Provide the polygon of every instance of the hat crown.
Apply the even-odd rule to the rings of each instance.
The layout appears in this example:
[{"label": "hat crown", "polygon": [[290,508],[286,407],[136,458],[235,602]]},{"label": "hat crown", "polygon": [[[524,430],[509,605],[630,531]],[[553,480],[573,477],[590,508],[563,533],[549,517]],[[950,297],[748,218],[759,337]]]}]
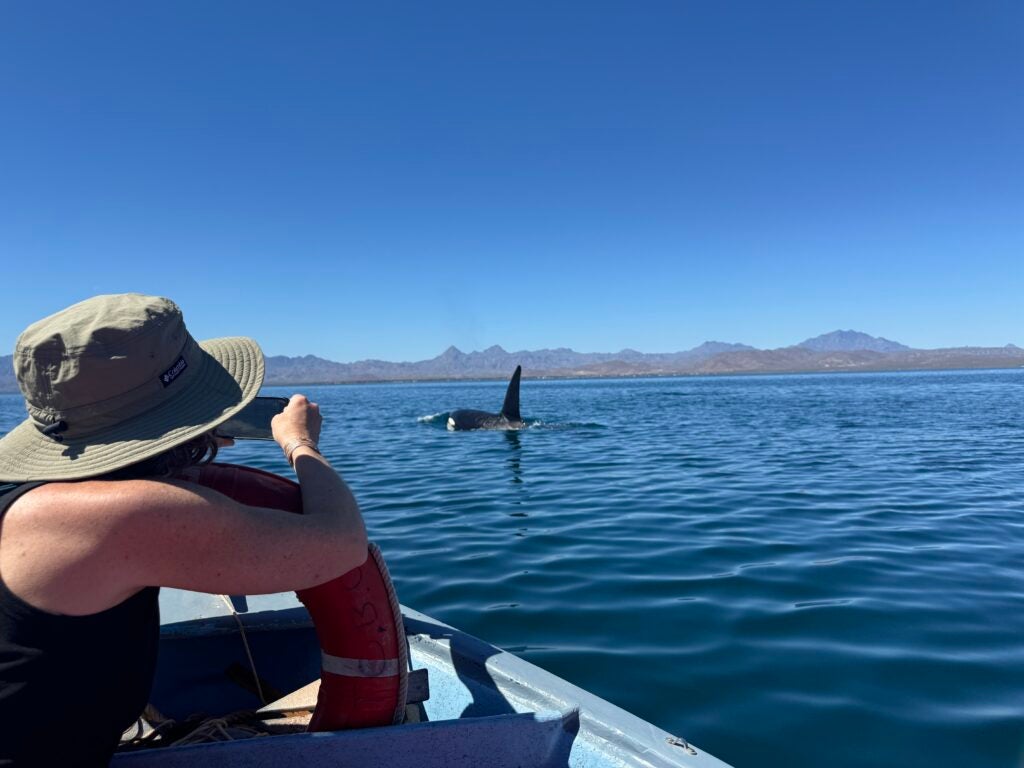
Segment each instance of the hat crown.
[{"label": "hat crown", "polygon": [[141,396],[167,386],[161,379],[174,365],[190,340],[179,307],[168,299],[138,294],[118,294],[93,297],[37,322],[27,328],[17,340],[14,358],[15,373],[32,419],[44,424],[58,420],[77,410],[106,410],[104,402],[116,407],[138,399],[132,392]]}]

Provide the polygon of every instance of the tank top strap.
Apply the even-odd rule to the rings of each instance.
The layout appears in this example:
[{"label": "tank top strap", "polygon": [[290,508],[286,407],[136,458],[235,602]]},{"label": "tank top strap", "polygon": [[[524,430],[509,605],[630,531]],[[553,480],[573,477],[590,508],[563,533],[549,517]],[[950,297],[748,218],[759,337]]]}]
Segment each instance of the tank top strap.
[{"label": "tank top strap", "polygon": [[[19,484],[7,484],[0,486],[0,523],[2,523],[4,516],[14,502],[28,491],[45,484],[43,481]],[[5,613],[9,610],[23,609],[38,610],[26,603],[11,591],[0,573],[0,613]]]},{"label": "tank top strap", "polygon": [[45,481],[41,482],[33,482],[18,484],[0,484],[0,519],[4,515],[13,502],[30,490],[45,484]]}]

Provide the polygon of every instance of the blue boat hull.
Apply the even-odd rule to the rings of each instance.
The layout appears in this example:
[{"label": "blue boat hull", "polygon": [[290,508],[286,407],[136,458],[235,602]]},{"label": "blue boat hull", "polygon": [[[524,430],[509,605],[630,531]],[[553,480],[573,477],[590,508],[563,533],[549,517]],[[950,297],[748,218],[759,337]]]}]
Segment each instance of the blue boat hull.
[{"label": "blue boat hull", "polygon": [[[349,766],[390,768],[471,765],[588,768],[631,766],[717,768],[726,765],[692,745],[509,653],[415,611],[403,608],[412,667],[427,670],[430,692],[413,719],[423,720],[397,726],[317,734],[299,733],[204,744],[155,748],[118,754],[111,765],[117,768],[174,768],[178,766]],[[242,622],[265,699],[289,693],[318,679],[320,652],[308,614],[290,594],[241,600],[237,618],[212,596],[167,590],[160,605],[166,622],[162,628],[161,654],[151,703],[165,716],[180,720],[198,711],[213,716],[260,708],[237,624]]]}]

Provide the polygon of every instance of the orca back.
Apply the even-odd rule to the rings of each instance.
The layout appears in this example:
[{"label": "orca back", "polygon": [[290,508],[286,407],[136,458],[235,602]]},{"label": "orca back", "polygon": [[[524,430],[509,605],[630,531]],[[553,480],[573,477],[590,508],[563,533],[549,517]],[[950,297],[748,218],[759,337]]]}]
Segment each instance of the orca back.
[{"label": "orca back", "polygon": [[517,366],[513,374],[507,389],[504,402],[500,413],[508,422],[518,422],[522,421],[520,414],[520,386],[521,366]]}]

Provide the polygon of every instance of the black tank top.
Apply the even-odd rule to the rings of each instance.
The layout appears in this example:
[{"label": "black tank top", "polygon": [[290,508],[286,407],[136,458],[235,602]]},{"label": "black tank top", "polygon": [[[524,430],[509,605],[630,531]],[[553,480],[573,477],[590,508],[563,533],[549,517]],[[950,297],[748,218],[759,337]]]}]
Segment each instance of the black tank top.
[{"label": "black tank top", "polygon": [[[35,608],[12,593],[0,577],[0,766],[107,766],[122,733],[139,717],[149,698],[155,667],[159,630],[158,587],[146,588],[112,608],[87,616],[56,615]],[[0,495],[0,520],[16,497],[40,484],[29,484]]]}]

